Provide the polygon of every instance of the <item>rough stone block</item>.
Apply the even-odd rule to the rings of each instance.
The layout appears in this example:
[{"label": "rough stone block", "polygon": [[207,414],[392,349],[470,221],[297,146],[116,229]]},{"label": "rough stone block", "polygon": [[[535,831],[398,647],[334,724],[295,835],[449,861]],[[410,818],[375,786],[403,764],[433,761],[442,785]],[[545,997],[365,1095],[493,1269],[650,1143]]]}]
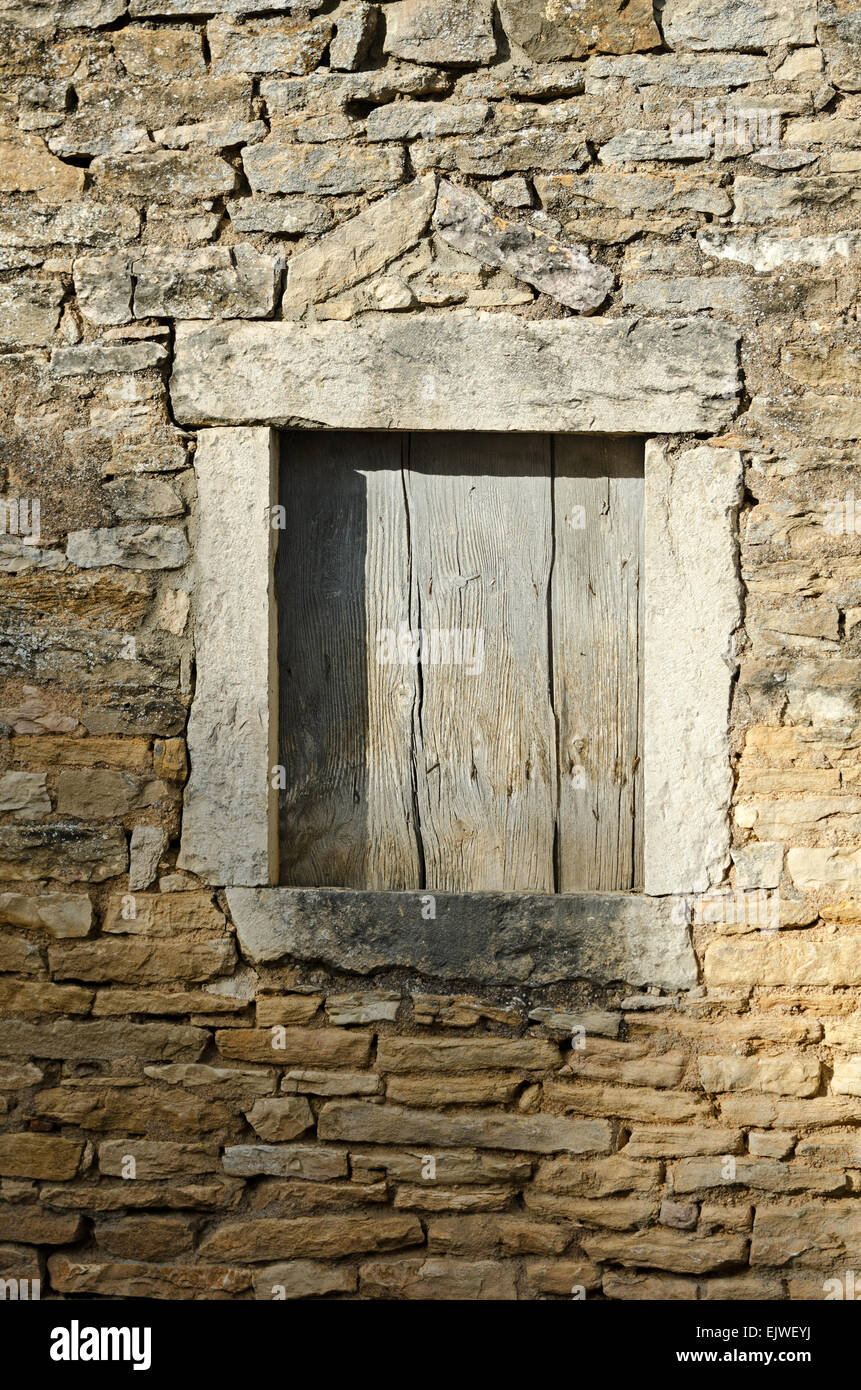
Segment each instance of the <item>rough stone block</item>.
[{"label": "rough stone block", "polygon": [[653,15],[653,6],[649,0],[589,0],[576,6],[547,4],[545,0],[500,0],[500,13],[506,34],[534,60],[540,62],[582,57],[591,52],[625,54],[661,46],[661,36]]},{"label": "rough stone block", "polygon": [[567,896],[436,894],[437,917],[432,923],[423,921],[418,895],[303,889],[246,890],[230,888],[228,901],[243,951],[258,963],[290,956],[324,962],[360,973],[398,964],[438,977],[541,984],[568,978],[659,984],[666,988],[688,987],[696,981],[696,966],[686,926],[672,921],[668,905],[631,894]]},{"label": "rough stone block", "polygon": [[[357,323],[179,324],[171,393],[176,417],[187,424],[231,424],[313,422],[334,428],[405,429],[495,429],[503,419],[510,430],[629,432],[712,431],[728,425],[734,413],[738,379],[736,331],[699,318],[665,323],[618,319],[528,321],[505,313],[453,310],[447,316],[366,314]],[[540,393],[523,392],[523,380],[541,381]]]},{"label": "rough stone block", "polygon": [[318,1119],[318,1132],[321,1139],[384,1144],[396,1143],[437,1145],[443,1147],[474,1145],[479,1148],[504,1148],[526,1152],[549,1153],[563,1150],[575,1153],[606,1151],[610,1144],[611,1126],[603,1120],[571,1120],[550,1115],[511,1115],[496,1111],[476,1111],[459,1114],[433,1114],[391,1106],[383,1107],[360,1101],[334,1101],[324,1106]]},{"label": "rough stone block", "polygon": [[386,6],[386,34],[384,49],[386,53],[414,62],[460,66],[489,63],[496,57],[497,48],[493,27],[493,10],[490,0],[399,0]]}]

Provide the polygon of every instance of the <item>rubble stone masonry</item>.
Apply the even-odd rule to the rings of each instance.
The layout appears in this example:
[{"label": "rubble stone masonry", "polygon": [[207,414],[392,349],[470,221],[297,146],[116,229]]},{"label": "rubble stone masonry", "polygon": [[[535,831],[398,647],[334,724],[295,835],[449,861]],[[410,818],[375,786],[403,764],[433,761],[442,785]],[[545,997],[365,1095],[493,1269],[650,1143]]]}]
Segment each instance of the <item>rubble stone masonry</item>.
[{"label": "rubble stone masonry", "polygon": [[[495,0],[310,0],[0,0],[0,496],[0,1013],[0,1279],[42,1279],[43,1292],[176,1299],[814,1299],[861,1262],[861,527],[858,287],[861,247],[861,13],[856,0]],[[451,323],[516,320],[518,329],[605,323],[607,339],[686,323],[711,393],[691,413],[691,433],[664,436],[664,462],[737,450],[745,466],[737,558],[743,621],[724,657],[731,669],[732,851],[717,867],[736,896],[687,903],[698,981],[670,993],[640,980],[446,978],[405,963],[314,960],[312,917],[297,956],[253,948],[230,911],[229,892],[177,865],[189,757],[185,737],[195,685],[196,430],[223,422],[218,401],[245,396],[236,381],[278,320],[286,368],[302,376],[290,325],[336,344],[333,320],[384,343],[392,320]],[[740,338],[740,386],[721,387],[726,344]],[[746,909],[776,892],[774,921]]]}]

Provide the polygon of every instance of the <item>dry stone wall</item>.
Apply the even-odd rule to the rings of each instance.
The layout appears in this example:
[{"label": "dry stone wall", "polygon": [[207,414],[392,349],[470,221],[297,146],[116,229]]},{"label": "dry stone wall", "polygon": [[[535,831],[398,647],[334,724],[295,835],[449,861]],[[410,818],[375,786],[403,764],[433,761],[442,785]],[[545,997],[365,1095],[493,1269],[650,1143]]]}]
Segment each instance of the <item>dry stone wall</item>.
[{"label": "dry stone wall", "polygon": [[[823,1284],[861,1261],[861,555],[853,467],[861,434],[858,324],[861,12],[851,0],[394,0],[280,5],[277,0],[2,0],[0,4],[0,1278],[37,1279],[56,1294],[173,1298],[822,1298]],[[227,895],[177,864],[194,682],[219,677],[197,669],[190,608],[197,534],[195,428],[218,422],[218,400],[270,324],[284,347],[281,368],[308,385],[290,334],[348,326],[380,354],[380,343],[457,315],[515,318],[525,343],[586,317],[611,338],[671,334],[679,319],[699,359],[689,369],[719,381],[710,346],[740,339],[741,387],[665,442],[664,468],[704,444],[741,453],[745,493],[739,507],[743,623],[725,659],[732,670],[731,749],[735,792],[729,887],[779,907],[763,928],[747,897],[693,904],[699,982],[672,994],[577,979],[526,987],[443,980],[395,964],[364,975],[299,956],[257,954],[238,938]],[[183,385],[193,375],[212,390],[212,418],[188,418]]]}]

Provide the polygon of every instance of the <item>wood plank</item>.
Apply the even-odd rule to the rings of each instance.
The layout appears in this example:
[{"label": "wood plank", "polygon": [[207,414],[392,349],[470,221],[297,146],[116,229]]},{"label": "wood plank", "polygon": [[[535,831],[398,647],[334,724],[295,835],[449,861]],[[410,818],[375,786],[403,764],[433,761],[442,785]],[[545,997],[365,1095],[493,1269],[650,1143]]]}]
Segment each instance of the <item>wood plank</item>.
[{"label": "wood plank", "polygon": [[397,466],[366,466],[367,546],[365,569],[365,609],[369,646],[366,664],[368,720],[367,762],[368,790],[364,882],[368,889],[407,889],[423,887],[423,871],[414,780],[414,717],[419,698],[418,668],[400,661],[385,661],[390,643],[410,623],[410,554],[403,467],[409,442],[402,434],[397,439]]},{"label": "wood plank", "polygon": [[[555,722],[551,705],[548,642],[548,590],[552,557],[549,438],[537,435],[413,434],[406,488],[412,567],[412,627],[437,636],[438,647],[424,655],[416,715],[417,791],[427,888],[444,890],[554,891],[553,849],[556,790]],[[481,660],[444,662],[446,633],[453,642],[481,633],[484,646]]]},{"label": "wood plank", "polygon": [[398,889],[420,886],[420,865],[414,829],[410,763],[415,674],[411,668],[377,662],[377,633],[382,627],[396,629],[408,621],[408,561],[401,461],[403,438],[397,434],[302,431],[282,435],[281,500],[286,509],[286,529],[281,533],[276,570],[279,635],[280,717],[280,759],[286,768],[287,786],[280,799],[281,880],[284,884]]},{"label": "wood plank", "polygon": [[642,588],[640,580],[643,543],[643,445],[638,440],[559,435],[554,439],[555,558],[552,589],[552,631],[555,704],[559,733],[558,892],[626,890],[642,884]]}]

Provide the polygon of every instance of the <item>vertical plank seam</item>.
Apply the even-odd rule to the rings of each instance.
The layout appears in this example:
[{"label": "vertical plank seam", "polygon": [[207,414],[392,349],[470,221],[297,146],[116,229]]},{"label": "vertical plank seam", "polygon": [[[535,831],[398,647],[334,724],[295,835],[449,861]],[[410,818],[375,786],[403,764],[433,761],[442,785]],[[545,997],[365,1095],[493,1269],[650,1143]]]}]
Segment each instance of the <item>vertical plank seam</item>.
[{"label": "vertical plank seam", "polygon": [[561,797],[560,747],[560,724],[555,702],[555,677],[552,612],[553,608],[553,589],[556,552],[555,458],[555,436],[551,433],[548,437],[549,446],[550,554],[546,591],[548,660],[548,689],[550,708],[554,726],[555,748],[555,799],[553,805],[554,822],[552,855],[553,891],[558,894],[560,887],[560,864],[559,824]]},{"label": "vertical plank seam", "polygon": [[[421,655],[416,666],[416,690],[411,723],[411,742],[410,755],[413,828],[419,865],[420,888],[424,890],[427,886],[426,864],[421,821],[420,804],[418,790],[419,764],[419,752],[424,764],[424,737],[423,724],[424,676]],[[410,624],[414,631],[421,632],[422,618],[421,594],[414,580],[411,520],[406,473],[411,461],[411,436],[407,434],[402,436],[401,457],[401,479],[405,513],[407,560],[408,608]],[[415,593],[417,623],[413,625],[413,597]],[[406,458],[407,468],[403,467]]]},{"label": "vertical plank seam", "polygon": [[269,543],[267,565],[268,628],[267,669],[268,698],[267,837],[268,877],[269,885],[278,885],[280,878],[280,813],[281,791],[272,787],[272,766],[280,761],[280,671],[278,658],[280,617],[277,600],[276,568],[278,563],[280,535],[272,523],[272,509],[281,499],[281,433],[272,427],[269,434],[268,512],[266,518]]},{"label": "vertical plank seam", "polygon": [[[638,560],[636,594],[636,663],[637,697],[635,709],[636,733],[636,745],[635,763],[632,769],[632,839],[631,850],[632,858],[631,887],[633,891],[643,892],[644,870],[644,827],[643,822],[642,767],[644,752],[644,709],[645,679],[644,614],[645,562],[645,488],[646,482],[645,449],[641,442],[637,446],[638,455],[642,458],[643,490],[642,503],[638,519]],[[638,800],[638,775],[640,779],[640,795]]]}]

